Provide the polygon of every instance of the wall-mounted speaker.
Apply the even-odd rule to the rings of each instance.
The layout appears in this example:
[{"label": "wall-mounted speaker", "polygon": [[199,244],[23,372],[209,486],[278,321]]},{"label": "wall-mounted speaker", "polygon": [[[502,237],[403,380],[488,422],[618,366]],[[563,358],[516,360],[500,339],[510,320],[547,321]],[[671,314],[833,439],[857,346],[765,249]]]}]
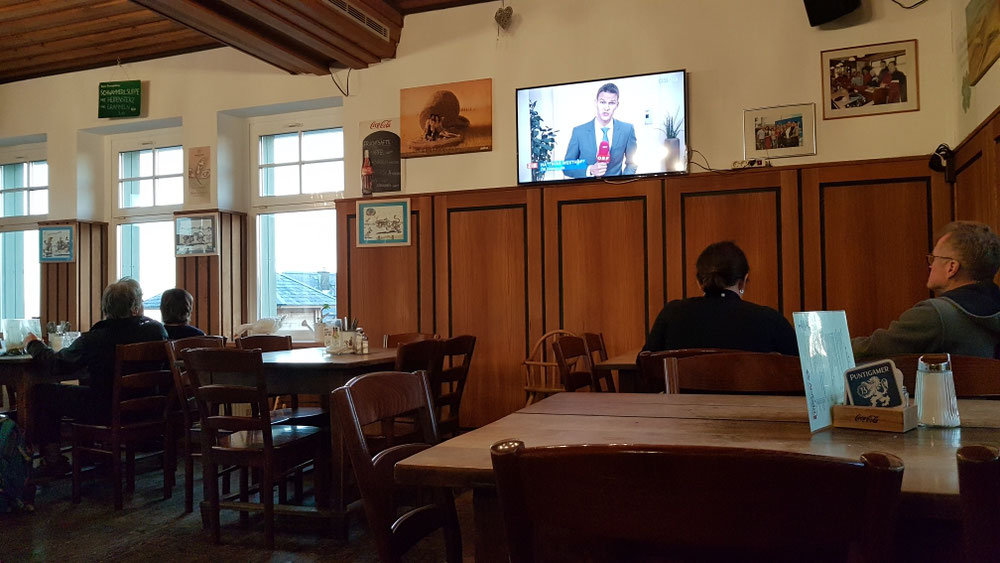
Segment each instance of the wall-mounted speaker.
[{"label": "wall-mounted speaker", "polygon": [[832,21],[853,11],[860,6],[861,0],[804,0],[805,7],[807,12],[809,21],[811,26],[817,26]]}]

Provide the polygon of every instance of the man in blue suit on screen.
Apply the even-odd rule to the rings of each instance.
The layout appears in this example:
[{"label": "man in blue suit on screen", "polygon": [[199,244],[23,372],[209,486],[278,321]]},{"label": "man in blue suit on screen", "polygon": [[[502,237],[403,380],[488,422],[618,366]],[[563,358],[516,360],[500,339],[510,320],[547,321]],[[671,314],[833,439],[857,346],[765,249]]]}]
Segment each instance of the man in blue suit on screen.
[{"label": "man in blue suit on screen", "polygon": [[614,83],[606,83],[598,90],[596,100],[596,118],[574,128],[564,160],[568,161],[580,159],[585,160],[585,165],[564,167],[564,173],[568,176],[576,178],[614,176],[635,174],[637,167],[634,161],[637,141],[634,128],[631,124],[612,118],[619,104],[619,90]]}]

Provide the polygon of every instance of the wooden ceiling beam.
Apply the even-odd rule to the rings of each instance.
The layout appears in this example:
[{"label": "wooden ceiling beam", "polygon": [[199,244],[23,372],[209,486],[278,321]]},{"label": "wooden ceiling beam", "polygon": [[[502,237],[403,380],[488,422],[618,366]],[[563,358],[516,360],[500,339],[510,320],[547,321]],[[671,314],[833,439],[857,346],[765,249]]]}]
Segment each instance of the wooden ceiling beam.
[{"label": "wooden ceiling beam", "polygon": [[494,0],[394,0],[394,4],[401,13],[405,15],[422,12],[430,11],[475,4],[488,2]]},{"label": "wooden ceiling beam", "polygon": [[144,9],[138,11],[99,18],[99,19],[79,22],[55,28],[14,34],[0,34],[0,50],[56,41],[68,38],[86,35],[162,21],[169,21],[154,12]]},{"label": "wooden ceiling beam", "polygon": [[332,37],[338,36],[344,38],[379,57],[379,59],[395,57],[396,43],[379,37],[357,21],[345,15],[338,10],[322,3],[298,0],[293,0],[286,3],[294,10],[328,30],[328,35]]},{"label": "wooden ceiling beam", "polygon": [[393,31],[398,34],[402,30],[403,24],[403,16],[401,12],[392,5],[384,0],[351,0],[351,2],[356,4],[370,13],[380,16],[382,21]]},{"label": "wooden ceiling beam", "polygon": [[173,20],[207,35],[230,46],[292,73],[328,74],[328,66],[322,62],[310,59],[265,35],[222,16],[193,0],[136,0],[134,1]]},{"label": "wooden ceiling beam", "polygon": [[[355,69],[365,68],[370,64],[381,61],[379,57],[339,37],[333,38],[320,26],[305,18],[286,5],[272,0],[253,0],[260,9],[254,16],[256,20],[282,36],[311,50],[330,63],[337,61]],[[234,7],[245,7],[248,0],[220,0]]]},{"label": "wooden ceiling beam", "polygon": [[3,2],[0,6],[0,24],[6,24],[18,20],[47,15],[54,15],[58,13],[93,4],[93,0],[35,0],[30,2]]},{"label": "wooden ceiling beam", "polygon": [[84,5],[70,9],[62,10],[55,9],[50,13],[14,20],[4,25],[4,33],[15,34],[51,29],[71,24],[95,20],[143,10],[140,6],[131,3],[125,0],[110,0],[102,2],[91,2]]},{"label": "wooden ceiling beam", "polygon": [[31,57],[37,57],[53,52],[74,52],[90,47],[106,46],[112,48],[117,44],[131,39],[152,38],[178,31],[186,31],[192,33],[196,33],[169,20],[162,19],[152,23],[79,36],[0,51],[0,67],[5,61]]}]

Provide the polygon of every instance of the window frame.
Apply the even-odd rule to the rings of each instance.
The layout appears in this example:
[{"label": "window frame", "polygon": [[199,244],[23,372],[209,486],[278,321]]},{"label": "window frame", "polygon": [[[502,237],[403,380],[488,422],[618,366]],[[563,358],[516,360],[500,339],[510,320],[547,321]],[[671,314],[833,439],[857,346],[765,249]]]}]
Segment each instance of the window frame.
[{"label": "window frame", "polygon": [[[110,137],[109,144],[111,178],[109,194],[111,215],[114,220],[125,219],[124,223],[137,222],[132,219],[140,217],[169,214],[184,209],[187,182],[184,166],[186,156],[181,126],[171,128],[114,135]],[[122,207],[120,189],[120,153],[132,151],[165,148],[179,145],[182,153],[182,166],[180,175],[182,182],[181,190],[182,200],[179,204],[139,207]]]},{"label": "window frame", "polygon": [[[36,221],[28,223],[22,223],[14,225],[0,225],[0,233],[35,231],[40,231],[41,225]],[[42,300],[43,294],[41,284],[41,280],[39,277],[39,301],[38,306],[40,315],[42,311]],[[2,256],[0,256],[0,274],[3,274],[3,269]],[[39,263],[39,272],[41,275],[43,264]],[[29,216],[36,218],[40,216]],[[16,318],[14,317],[3,317],[6,318]],[[38,252],[37,247],[34,251]]]},{"label": "window frame", "polygon": [[[0,165],[27,163],[45,160],[48,165],[47,150],[47,142],[16,145],[5,147],[0,147]],[[52,198],[51,175],[51,166],[49,166],[49,181],[45,189],[48,191],[47,204],[48,211],[44,214],[9,216],[0,216],[0,230],[24,230],[37,229],[39,222],[46,221],[50,215]]]}]

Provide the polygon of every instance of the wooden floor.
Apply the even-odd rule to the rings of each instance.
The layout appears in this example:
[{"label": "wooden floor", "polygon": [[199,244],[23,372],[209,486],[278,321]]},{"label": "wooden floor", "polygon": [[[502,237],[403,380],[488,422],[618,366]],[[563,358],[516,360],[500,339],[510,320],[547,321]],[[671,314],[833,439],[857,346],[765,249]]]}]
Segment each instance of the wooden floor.
[{"label": "wooden floor", "polygon": [[[0,562],[29,561],[97,561],[101,560],[210,562],[225,561],[298,561],[377,562],[378,558],[367,531],[363,513],[353,520],[347,545],[328,537],[311,522],[290,518],[277,521],[276,550],[264,549],[263,521],[252,517],[250,529],[241,529],[236,512],[222,511],[222,545],[213,544],[207,532],[202,529],[197,507],[192,514],[183,514],[183,488],[175,486],[173,498],[163,501],[160,485],[162,472],[152,467],[155,459],[141,461],[147,471],[137,476],[136,491],[131,498],[127,496],[124,511],[116,513],[113,509],[110,481],[96,475],[84,483],[82,503],[74,506],[70,501],[71,483],[68,477],[40,486],[36,498],[36,511],[32,513],[0,514]],[[471,561],[474,550],[471,491],[465,491],[456,501],[462,528],[464,560]],[[439,532],[416,546],[407,557],[407,561],[428,562],[444,561],[444,542]],[[196,501],[201,499],[199,478],[195,483]]]}]

